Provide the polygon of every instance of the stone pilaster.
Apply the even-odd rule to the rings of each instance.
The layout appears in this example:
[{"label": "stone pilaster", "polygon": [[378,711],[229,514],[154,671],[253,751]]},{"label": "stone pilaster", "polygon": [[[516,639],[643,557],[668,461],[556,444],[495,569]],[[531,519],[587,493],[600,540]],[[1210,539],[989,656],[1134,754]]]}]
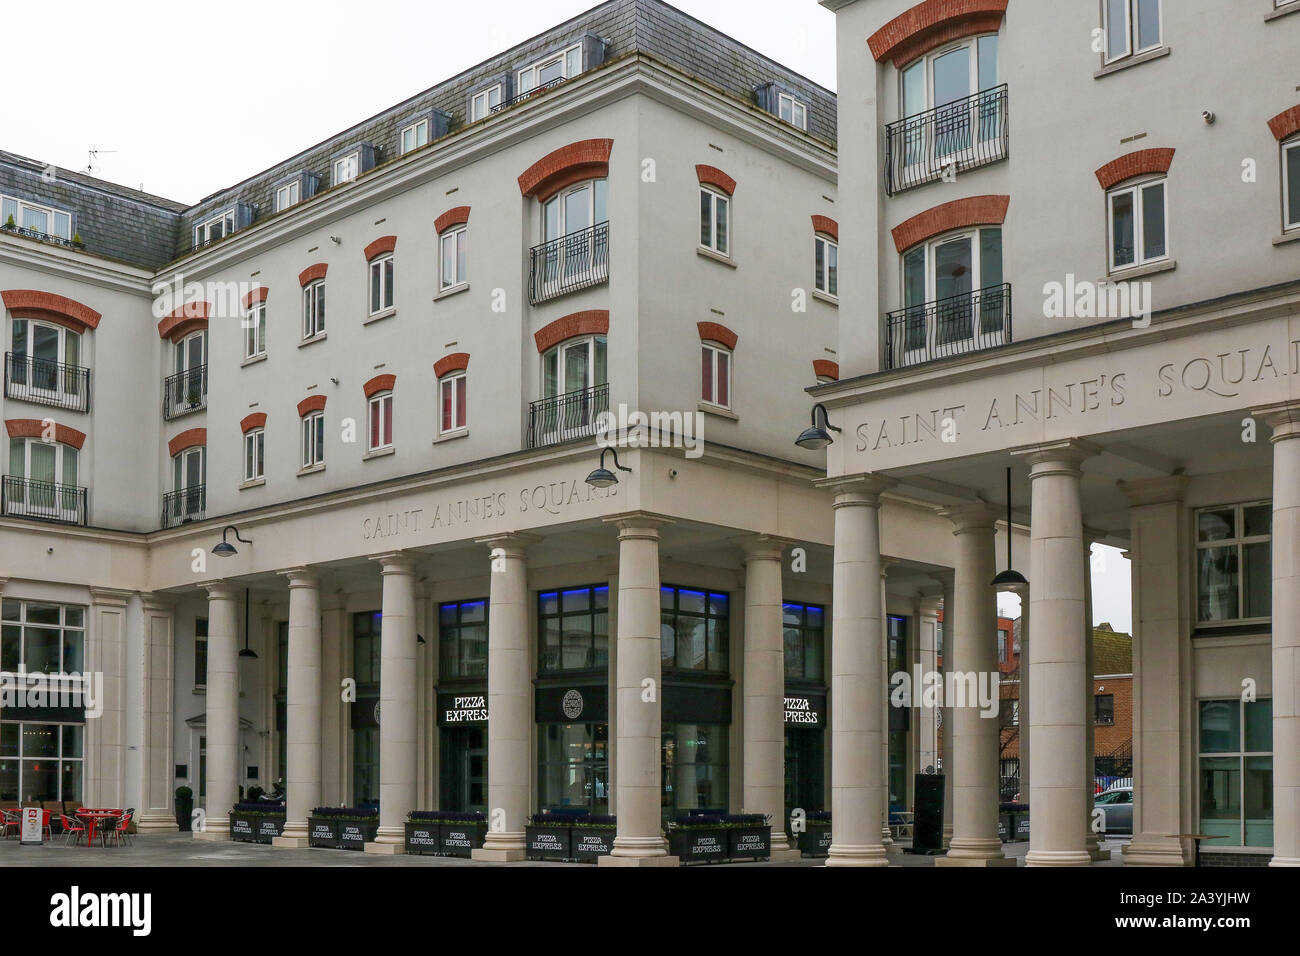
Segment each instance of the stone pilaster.
[{"label": "stone pilaster", "polygon": [[274,847],[300,848],[309,846],[307,816],[313,808],[321,805],[321,758],[322,702],[321,693],[322,643],[319,576],[311,570],[301,567],[282,572],[289,581],[289,602],[286,720],[286,820],[282,835],[273,840]]},{"label": "stone pilaster", "polygon": [[239,685],[236,599],[234,589],[225,581],[215,581],[205,585],[209,600],[208,623],[205,730],[207,761],[206,800],[203,829],[194,832],[195,839],[220,841],[229,839],[229,813],[238,799],[241,756],[239,746]]},{"label": "stone pilaster", "polygon": [[135,822],[139,831],[178,831],[173,800],[174,747],[173,740],[174,685],[173,662],[174,640],[174,608],[171,601],[157,594],[145,593],[141,595],[143,617],[142,678],[143,737],[140,764],[140,804]]}]

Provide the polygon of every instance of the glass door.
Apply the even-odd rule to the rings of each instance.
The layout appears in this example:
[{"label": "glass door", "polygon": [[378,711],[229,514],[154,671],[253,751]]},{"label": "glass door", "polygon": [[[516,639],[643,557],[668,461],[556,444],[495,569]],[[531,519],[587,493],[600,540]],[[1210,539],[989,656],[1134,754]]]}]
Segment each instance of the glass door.
[{"label": "glass door", "polygon": [[933,59],[933,100],[937,110],[934,122],[934,156],[940,166],[953,154],[966,149],[971,145],[971,129],[969,105],[966,101],[972,93],[971,48],[963,46]]},{"label": "glass door", "polygon": [[204,512],[205,457],[203,448],[193,448],[180,453],[173,458],[173,490],[178,493],[173,497],[172,516],[177,521],[195,520],[202,517]]},{"label": "glass door", "polygon": [[967,350],[973,337],[972,306],[974,252],[972,236],[963,236],[938,244],[933,248],[934,266],[934,289],[936,338],[939,354],[953,354]]},{"label": "glass door", "polygon": [[185,338],[174,346],[176,376],[172,399],[174,408],[195,408],[202,404],[206,396],[206,332],[197,332]]},{"label": "glass door", "polygon": [[601,179],[583,183],[548,200],[543,207],[544,242],[549,244],[545,265],[547,281],[581,279],[598,266],[592,226],[597,226],[607,221],[607,180]]},{"label": "glass door", "polygon": [[450,812],[487,812],[487,751],[486,726],[445,727],[442,732],[440,778],[440,809]]},{"label": "glass door", "polygon": [[542,430],[545,435],[557,440],[565,434],[591,426],[597,414],[607,406],[607,399],[596,398],[591,389],[607,383],[607,340],[603,335],[566,342],[546,353],[543,358],[543,397],[546,401]]}]

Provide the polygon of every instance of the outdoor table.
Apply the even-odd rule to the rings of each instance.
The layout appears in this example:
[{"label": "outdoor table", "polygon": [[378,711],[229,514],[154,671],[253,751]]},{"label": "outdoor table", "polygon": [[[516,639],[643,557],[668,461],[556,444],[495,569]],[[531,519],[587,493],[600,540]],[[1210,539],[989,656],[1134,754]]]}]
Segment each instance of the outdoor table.
[{"label": "outdoor table", "polygon": [[1199,867],[1200,853],[1200,842],[1203,840],[1223,839],[1225,835],[1192,834],[1186,833],[1184,834],[1173,834],[1168,836],[1179,839],[1189,839],[1193,841],[1194,845],[1194,856],[1193,867]]},{"label": "outdoor table", "polygon": [[90,846],[93,842],[99,822],[103,820],[113,820],[120,819],[123,811],[111,809],[94,809],[82,808],[75,811],[74,815],[85,820],[87,827],[87,845]]}]

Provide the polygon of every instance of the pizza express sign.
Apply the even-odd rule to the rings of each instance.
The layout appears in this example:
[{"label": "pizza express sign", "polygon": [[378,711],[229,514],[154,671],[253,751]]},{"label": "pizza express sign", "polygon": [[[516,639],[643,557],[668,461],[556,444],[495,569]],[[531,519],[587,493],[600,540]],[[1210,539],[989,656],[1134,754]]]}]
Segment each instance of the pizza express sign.
[{"label": "pizza express sign", "polygon": [[445,694],[438,697],[438,720],[441,725],[480,724],[488,722],[487,694],[467,692],[454,695]]},{"label": "pizza express sign", "polygon": [[803,725],[821,727],[825,725],[825,696],[785,696],[784,701],[784,722],[788,725]]}]

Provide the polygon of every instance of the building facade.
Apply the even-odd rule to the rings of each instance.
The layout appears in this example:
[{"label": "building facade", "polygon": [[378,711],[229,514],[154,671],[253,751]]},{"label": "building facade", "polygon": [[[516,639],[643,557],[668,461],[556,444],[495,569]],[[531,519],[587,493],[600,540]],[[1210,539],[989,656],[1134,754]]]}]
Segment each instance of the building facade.
[{"label": "building facade", "polygon": [[[1300,718],[1298,694],[1300,487],[1300,105],[1288,70],[1300,45],[1300,4],[1270,0],[1226,5],[1205,0],[1024,3],[1013,0],[824,0],[838,24],[840,221],[845,265],[840,290],[840,381],[810,389],[844,433],[828,450],[828,480],[836,495],[836,574],[851,553],[870,576],[885,559],[875,534],[880,495],[901,490],[969,512],[972,499],[1006,507],[1005,469],[1012,473],[1010,508],[1031,530],[1021,569],[1028,578],[1020,711],[1032,819],[1029,865],[1078,865],[1092,860],[1089,543],[1102,540],[1127,548],[1132,561],[1134,838],[1123,852],[1127,864],[1189,865],[1192,833],[1212,834],[1206,853],[1235,861],[1300,866]],[[881,802],[872,768],[835,764],[832,785],[838,853],[863,863],[885,860],[873,826]],[[956,829],[950,854],[976,864],[1002,862],[991,810],[963,813],[961,791],[995,786],[995,763],[967,757],[958,739]],[[956,663],[995,660],[991,627],[966,644],[963,604],[987,599],[972,584],[992,575],[995,560],[986,536],[957,552],[954,622]],[[849,621],[882,613],[871,591],[853,596],[847,565],[832,590],[837,643],[831,679],[877,687],[870,659],[841,654]]]}]

